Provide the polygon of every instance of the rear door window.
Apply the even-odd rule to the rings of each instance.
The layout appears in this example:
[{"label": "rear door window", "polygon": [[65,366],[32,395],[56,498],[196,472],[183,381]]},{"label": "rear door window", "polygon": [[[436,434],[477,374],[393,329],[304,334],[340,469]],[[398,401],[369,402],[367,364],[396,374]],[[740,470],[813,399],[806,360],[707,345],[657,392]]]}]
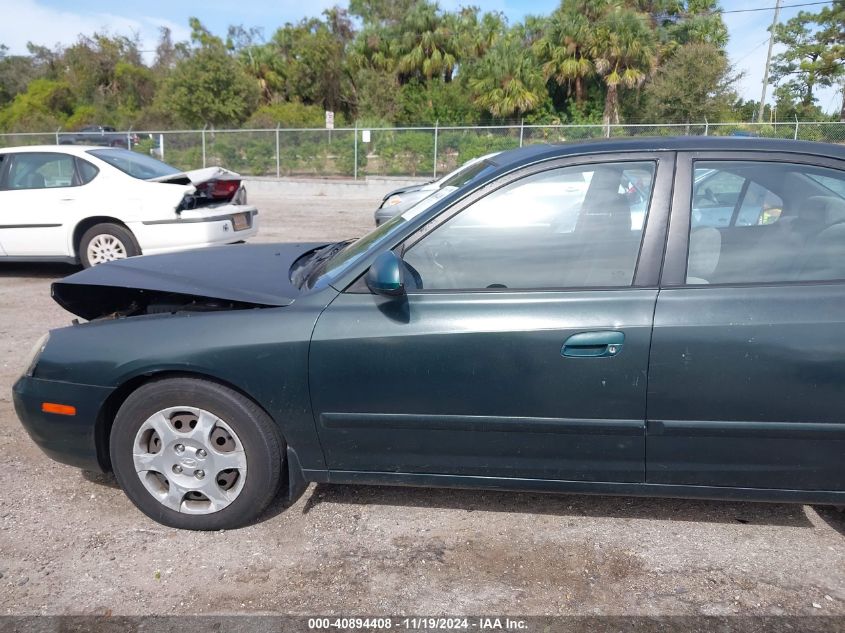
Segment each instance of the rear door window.
[{"label": "rear door window", "polygon": [[845,171],[812,165],[758,161],[701,161],[696,163],[686,283],[697,285],[716,284],[802,282],[845,280]]}]

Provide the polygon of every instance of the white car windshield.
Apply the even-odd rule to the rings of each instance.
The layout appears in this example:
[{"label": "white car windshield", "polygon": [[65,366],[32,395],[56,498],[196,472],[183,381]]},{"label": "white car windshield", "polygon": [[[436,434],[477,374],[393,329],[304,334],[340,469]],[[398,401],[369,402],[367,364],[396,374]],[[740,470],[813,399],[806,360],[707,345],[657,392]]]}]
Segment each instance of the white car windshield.
[{"label": "white car windshield", "polygon": [[125,173],[138,179],[147,180],[164,177],[176,174],[183,173],[179,169],[146,155],[124,149],[110,149],[103,149],[89,150],[88,153],[94,156]]}]

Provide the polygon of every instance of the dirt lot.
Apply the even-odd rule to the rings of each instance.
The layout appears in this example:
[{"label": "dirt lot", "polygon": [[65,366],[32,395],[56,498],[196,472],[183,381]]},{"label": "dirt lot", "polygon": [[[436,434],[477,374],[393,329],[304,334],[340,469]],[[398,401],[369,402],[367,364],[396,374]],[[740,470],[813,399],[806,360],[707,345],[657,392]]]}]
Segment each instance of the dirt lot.
[{"label": "dirt lot", "polygon": [[[277,505],[261,523],[235,532],[183,533],[157,525],[135,510],[109,477],[95,476],[49,461],[30,441],[15,418],[9,394],[23,356],[41,333],[71,320],[49,297],[49,282],[75,270],[69,266],[0,264],[0,506],[0,614],[91,614],[274,613],[363,615],[418,614],[784,614],[845,615],[845,516],[822,507],[487,492],[312,485],[301,500],[283,513]],[[262,212],[263,241],[337,239],[362,234],[371,225],[372,198],[335,199],[324,197],[253,198]]]}]

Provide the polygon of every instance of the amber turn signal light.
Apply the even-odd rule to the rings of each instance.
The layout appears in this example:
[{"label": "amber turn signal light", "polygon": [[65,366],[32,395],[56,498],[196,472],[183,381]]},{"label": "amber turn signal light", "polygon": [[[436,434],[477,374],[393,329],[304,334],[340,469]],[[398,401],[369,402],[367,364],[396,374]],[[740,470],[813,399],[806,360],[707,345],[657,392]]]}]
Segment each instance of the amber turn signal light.
[{"label": "amber turn signal light", "polygon": [[40,410],[44,412],[62,415],[67,415],[71,416],[76,415],[76,410],[75,406],[47,402],[43,402]]}]

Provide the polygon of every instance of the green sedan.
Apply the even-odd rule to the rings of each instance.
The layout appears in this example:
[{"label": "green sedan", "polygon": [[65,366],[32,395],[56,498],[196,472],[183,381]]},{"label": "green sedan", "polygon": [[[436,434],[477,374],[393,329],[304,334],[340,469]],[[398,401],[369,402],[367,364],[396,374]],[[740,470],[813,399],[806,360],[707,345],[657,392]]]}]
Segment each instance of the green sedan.
[{"label": "green sedan", "polygon": [[360,239],[332,244],[241,245],[116,261],[75,274],[53,284],[53,299],[83,320],[51,332],[36,345],[14,390],[15,409],[32,439],[53,459],[89,470],[110,471],[139,510],[165,525],[209,531],[252,523],[280,491],[294,501],[311,482],[470,487],[578,493],[845,504],[845,147],[801,142],[729,138],[660,138],[528,147],[490,157],[462,187],[444,189]]}]

